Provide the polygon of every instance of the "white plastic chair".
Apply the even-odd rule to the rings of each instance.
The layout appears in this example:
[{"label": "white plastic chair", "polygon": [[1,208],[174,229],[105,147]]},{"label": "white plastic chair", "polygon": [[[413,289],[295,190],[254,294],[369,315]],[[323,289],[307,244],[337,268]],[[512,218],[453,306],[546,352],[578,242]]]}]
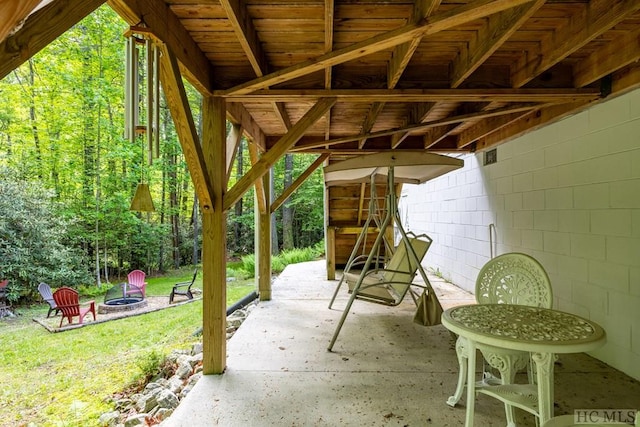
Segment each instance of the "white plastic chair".
[{"label": "white plastic chair", "polygon": [[[516,304],[546,308],[551,308],[553,299],[551,285],[547,274],[543,267],[531,256],[520,253],[508,253],[493,258],[482,267],[477,278],[475,291],[476,301],[480,304]],[[526,367],[529,369],[529,380],[533,383],[534,376],[531,371],[531,366],[528,353],[524,352],[499,348],[478,343],[478,348],[489,365],[500,372],[500,380],[487,373],[483,373],[483,379],[476,384],[476,390],[481,393],[483,386],[499,384],[512,384],[516,373]],[[456,344],[456,348],[459,364],[459,375],[456,392],[446,400],[448,405],[455,406],[461,398],[466,383],[468,364],[468,347],[466,338],[458,337]],[[505,409],[508,426],[515,426],[513,409],[511,405],[505,404]]]}]

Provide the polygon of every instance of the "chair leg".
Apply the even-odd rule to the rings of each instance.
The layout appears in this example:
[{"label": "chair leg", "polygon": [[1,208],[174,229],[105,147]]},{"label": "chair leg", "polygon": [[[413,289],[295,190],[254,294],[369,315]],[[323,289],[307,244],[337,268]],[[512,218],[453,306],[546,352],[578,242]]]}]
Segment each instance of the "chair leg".
[{"label": "chair leg", "polygon": [[468,357],[466,345],[466,338],[458,337],[456,344],[456,351],[458,359],[459,365],[459,373],[457,385],[456,389],[453,395],[448,398],[446,402],[448,405],[454,407],[458,403],[462,396],[466,382],[468,365]]},{"label": "chair leg", "polygon": [[175,289],[173,289],[170,294],[169,299],[170,297],[170,304],[173,303],[174,298],[175,294],[174,293]]}]

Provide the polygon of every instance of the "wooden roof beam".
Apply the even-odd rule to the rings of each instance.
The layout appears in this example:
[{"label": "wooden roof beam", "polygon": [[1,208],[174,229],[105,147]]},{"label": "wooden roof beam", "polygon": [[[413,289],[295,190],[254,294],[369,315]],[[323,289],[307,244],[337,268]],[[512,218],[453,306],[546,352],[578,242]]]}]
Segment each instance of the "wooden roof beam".
[{"label": "wooden roof beam", "polygon": [[0,42],[4,40],[6,36],[17,30],[23,20],[29,16],[29,15],[42,0],[6,0],[0,3],[0,15],[3,19],[0,23]]},{"label": "wooden roof beam", "polygon": [[587,88],[579,89],[569,88],[547,89],[525,88],[527,89],[320,89],[316,90],[310,89],[261,90],[248,94],[228,94],[224,91],[215,91],[214,96],[223,96],[230,102],[311,102],[328,97],[334,97],[340,102],[368,103],[379,102],[421,103],[426,102],[567,102],[582,99],[592,100],[600,97],[599,89]]},{"label": "wooden roof beam", "polygon": [[464,149],[471,145],[474,142],[489,135],[518,120],[531,112],[527,111],[528,112],[519,112],[496,117],[487,118],[468,128],[463,131],[458,135],[457,144],[458,149]]},{"label": "wooden roof beam", "polygon": [[459,86],[481,65],[531,17],[541,6],[545,4],[545,0],[537,0],[528,4],[524,4],[488,17],[488,23],[478,33],[477,37],[472,40],[458,55],[457,59],[453,62],[452,67],[451,87],[455,88]]},{"label": "wooden roof beam", "polygon": [[242,125],[232,123],[230,131],[227,136],[226,141],[226,179],[228,184],[232,169],[237,153],[238,148],[240,145],[242,138]]},{"label": "wooden roof beam", "polygon": [[179,66],[175,57],[166,45],[161,45],[162,53],[160,62],[161,68],[160,75],[164,94],[172,116],[186,162],[203,212],[210,212],[214,206],[213,201],[214,191],[206,165],[203,152],[180,73]]},{"label": "wooden roof beam", "polygon": [[453,116],[429,122],[409,125],[404,127],[386,130],[385,131],[373,132],[367,135],[359,135],[332,139],[316,143],[312,143],[296,146],[289,150],[290,152],[303,151],[321,147],[325,145],[334,145],[357,141],[365,137],[369,138],[389,136],[399,132],[408,132],[428,129],[441,126],[463,122],[472,119],[479,119],[489,117],[497,116],[514,112],[527,111],[541,107],[541,105],[529,104],[517,104],[501,108],[488,111],[484,111],[456,116]]},{"label": "wooden roof beam", "polygon": [[[213,90],[213,75],[209,61],[177,17],[164,1],[150,0],[108,0],[108,4],[130,25],[139,25],[142,21],[148,27],[154,36],[167,45],[170,51],[174,53],[177,59],[182,66],[185,77],[204,95],[210,95]],[[69,9],[74,10],[75,6]]]},{"label": "wooden roof beam", "polygon": [[254,71],[258,77],[262,76],[267,70],[267,63],[254,26],[247,12],[246,7],[242,4],[240,0],[220,0],[220,3],[224,9],[238,40]]},{"label": "wooden roof beam", "polygon": [[[72,7],[67,0],[57,0],[49,3],[29,15],[20,29],[5,38],[0,44],[0,80],[41,50],[104,3],[105,0],[80,0],[74,1]],[[26,9],[21,8],[22,13],[16,12],[15,17],[22,15]],[[4,24],[5,17],[3,16],[0,23]],[[6,6],[15,5],[13,1]]]},{"label": "wooden roof beam", "polygon": [[583,87],[613,72],[639,60],[640,60],[640,27],[636,30],[628,33],[604,45],[592,53],[574,67],[574,81],[576,87]]},{"label": "wooden roof beam", "polygon": [[[421,123],[427,119],[429,113],[439,104],[437,103],[419,103],[421,104],[414,105],[411,110],[409,115],[408,124]],[[399,132],[391,136],[391,148],[395,149],[409,136],[410,132]]]},{"label": "wooden roof beam", "polygon": [[[324,13],[324,53],[330,53],[333,49],[334,27],[334,19],[335,7],[334,0],[325,0]],[[324,85],[325,89],[332,89],[332,66],[327,66],[324,71],[325,76],[324,79]],[[328,109],[325,120],[326,123],[325,128],[325,138],[329,140],[331,128],[331,110]]]},{"label": "wooden roof beam", "polygon": [[235,204],[249,188],[259,179],[268,172],[272,165],[294,145],[314,123],[330,109],[336,102],[336,98],[324,98],[317,102],[271,149],[261,156],[260,160],[254,164],[252,168],[227,192],[224,202],[224,209],[227,210]]},{"label": "wooden roof beam", "polygon": [[226,108],[228,117],[232,123],[236,123],[241,125],[243,130],[248,135],[261,151],[266,151],[266,138],[262,130],[250,114],[242,104],[233,102],[227,102]]},{"label": "wooden roof beam", "polygon": [[[387,85],[389,89],[394,89],[401,76],[422,39],[422,37],[416,37],[409,42],[396,46],[392,54],[388,67]],[[423,19],[429,16],[440,4],[441,0],[415,0],[411,22],[418,23]],[[369,111],[362,127],[361,133],[366,134],[370,132],[377,121],[377,118],[384,108],[384,102],[374,102]],[[359,148],[363,147],[367,138],[363,138],[359,143]]]},{"label": "wooden roof beam", "polygon": [[573,16],[565,26],[557,29],[553,38],[543,43],[540,54],[526,59],[525,63],[518,67],[512,74],[511,78],[513,87],[522,87],[537,76],[562,60],[640,9],[640,2],[636,0],[623,0],[613,3],[609,0],[591,0],[578,16]]},{"label": "wooden roof beam", "polygon": [[293,66],[282,69],[231,88],[224,92],[228,95],[237,94],[245,94],[322,70],[326,68],[369,55],[410,41],[415,38],[437,33],[441,31],[473,21],[528,2],[533,0],[474,0],[456,7],[423,20],[419,23],[412,23],[395,30],[380,34],[371,38],[331,52]]}]

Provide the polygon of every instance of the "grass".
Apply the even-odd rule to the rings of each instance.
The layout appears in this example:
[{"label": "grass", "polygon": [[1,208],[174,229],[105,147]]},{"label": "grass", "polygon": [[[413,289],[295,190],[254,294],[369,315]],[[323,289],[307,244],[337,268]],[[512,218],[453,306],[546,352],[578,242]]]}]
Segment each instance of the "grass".
[{"label": "grass", "polygon": [[[201,300],[190,304],[146,314],[53,334],[31,320],[35,316],[46,315],[47,307],[43,305],[26,309],[19,309],[17,318],[0,321],[0,426],[60,426],[69,427],[98,425],[97,420],[101,413],[111,410],[110,397],[125,389],[146,373],[146,361],[159,355],[167,355],[171,350],[188,348],[200,339],[193,335],[201,325],[202,313]],[[147,295],[168,295],[174,282],[190,280],[193,271],[186,270],[166,277],[148,279]],[[253,281],[238,281],[227,284],[227,304],[231,305],[254,289]]]}]

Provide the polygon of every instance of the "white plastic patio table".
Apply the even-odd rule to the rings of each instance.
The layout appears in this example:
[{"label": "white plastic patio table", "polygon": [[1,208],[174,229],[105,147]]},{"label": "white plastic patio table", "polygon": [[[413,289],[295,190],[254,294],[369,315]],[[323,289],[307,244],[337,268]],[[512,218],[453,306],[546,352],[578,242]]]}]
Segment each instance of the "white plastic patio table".
[{"label": "white plastic patio table", "polygon": [[[450,308],[443,313],[442,324],[452,332],[466,338],[469,344],[466,414],[465,427],[473,427],[475,399],[475,375],[476,345],[480,343],[510,349],[530,352],[536,367],[537,393],[537,411],[534,403],[529,407],[522,408],[539,416],[541,425],[551,418],[553,409],[554,353],[576,353],[594,350],[605,343],[606,335],[601,326],[594,322],[572,314],[556,310],[509,304],[475,304]],[[509,404],[509,392],[500,397],[500,386],[495,386],[492,395]],[[513,387],[530,387],[530,385],[509,385],[513,392]]]}]

